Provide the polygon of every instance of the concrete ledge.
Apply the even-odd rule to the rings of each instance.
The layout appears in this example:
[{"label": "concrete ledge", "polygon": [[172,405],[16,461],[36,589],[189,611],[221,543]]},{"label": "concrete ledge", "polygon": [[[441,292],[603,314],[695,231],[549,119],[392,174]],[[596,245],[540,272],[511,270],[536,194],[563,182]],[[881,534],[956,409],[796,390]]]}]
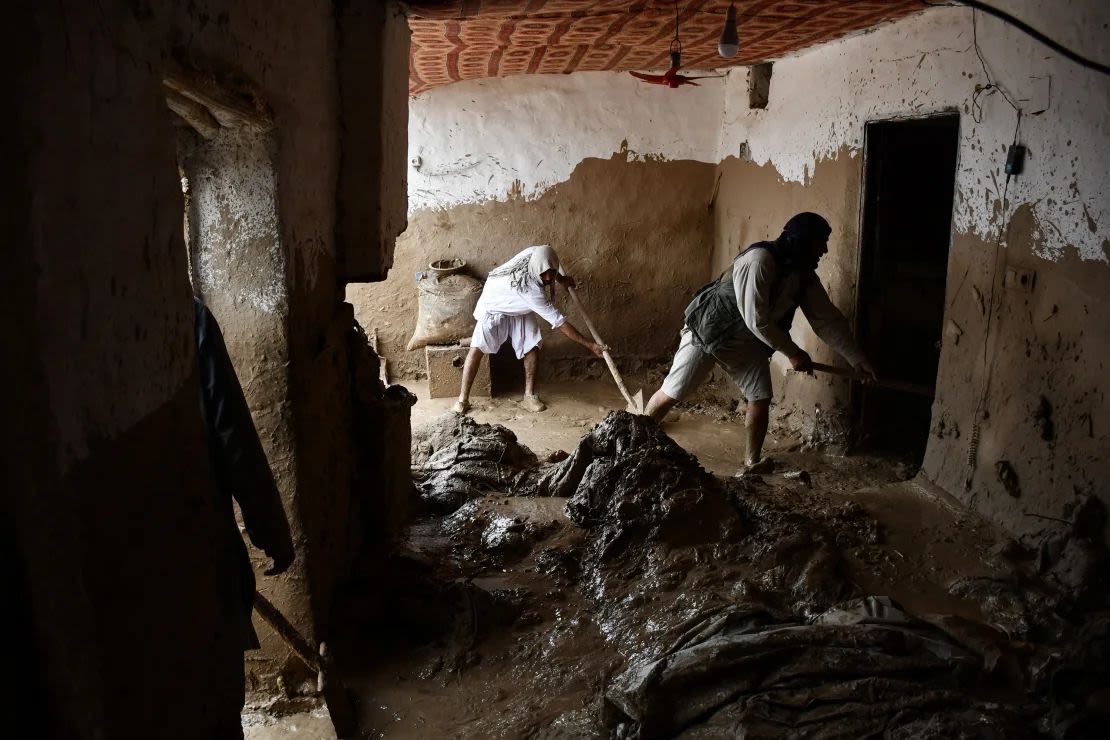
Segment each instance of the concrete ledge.
[{"label": "concrete ledge", "polygon": [[[459,392],[462,378],[462,370],[469,348],[457,345],[427,346],[425,350],[426,368],[430,398],[439,398],[457,396]],[[490,397],[491,393],[490,371],[488,359],[483,355],[471,392],[472,396]]]}]

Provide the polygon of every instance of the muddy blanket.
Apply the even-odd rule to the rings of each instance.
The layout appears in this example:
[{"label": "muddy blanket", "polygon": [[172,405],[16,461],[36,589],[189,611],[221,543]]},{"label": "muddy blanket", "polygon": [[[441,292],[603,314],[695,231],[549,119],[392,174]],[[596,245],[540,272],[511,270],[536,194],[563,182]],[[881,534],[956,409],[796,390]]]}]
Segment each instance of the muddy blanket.
[{"label": "muddy blanket", "polygon": [[[777,620],[766,612],[735,607],[710,614],[687,630],[658,658],[633,662],[612,684],[605,697],[616,710],[616,735],[627,738],[702,737],[782,738],[949,737],[948,730],[957,726],[960,737],[1029,737],[1012,711],[973,706],[963,688],[979,667],[979,658],[947,637],[943,632],[908,616],[886,597],[870,597],[841,604],[807,622]],[[1013,732],[1001,728],[1013,723]]]},{"label": "muddy blanket", "polygon": [[478,423],[469,417],[450,412],[439,417],[428,425],[414,430],[412,442],[412,468],[414,482],[434,513],[451,513],[467,501],[493,491],[507,493],[532,488],[538,462],[536,456],[525,446],[519,443],[514,433],[505,427]]},{"label": "muddy blanket", "polygon": [[582,439],[571,456],[548,470],[537,482],[537,495],[568,497],[567,514],[580,526],[597,530],[604,547],[632,538],[642,541],[664,541],[675,545],[726,540],[741,532],[740,517],[731,505],[720,481],[703,469],[696,459],[666,435],[655,422],[645,417],[614,410]]}]

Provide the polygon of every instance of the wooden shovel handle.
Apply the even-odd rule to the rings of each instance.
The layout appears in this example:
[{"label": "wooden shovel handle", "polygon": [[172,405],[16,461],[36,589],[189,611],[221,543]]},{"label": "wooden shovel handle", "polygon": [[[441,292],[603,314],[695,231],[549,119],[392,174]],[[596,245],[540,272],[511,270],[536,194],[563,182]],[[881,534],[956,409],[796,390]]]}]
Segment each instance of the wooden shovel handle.
[{"label": "wooden shovel handle", "polygon": [[589,315],[577,294],[576,289],[567,285],[566,288],[574,303],[581,314],[584,321],[592,337],[595,342],[604,346],[604,342],[597,331]]},{"label": "wooden shovel handle", "polygon": [[861,381],[869,381],[875,386],[888,388],[930,398],[935,397],[935,392],[932,387],[895,380],[881,379],[872,380],[864,373],[851,369],[815,362],[811,364],[813,370],[820,372],[842,376]]},{"label": "wooden shovel handle", "polygon": [[[595,343],[605,346],[605,342],[601,338],[577,294],[575,288],[567,286],[567,290],[583,319]],[[635,405],[633,400],[624,382],[609,351],[607,349],[603,351],[603,357],[623,397],[629,405]]]}]

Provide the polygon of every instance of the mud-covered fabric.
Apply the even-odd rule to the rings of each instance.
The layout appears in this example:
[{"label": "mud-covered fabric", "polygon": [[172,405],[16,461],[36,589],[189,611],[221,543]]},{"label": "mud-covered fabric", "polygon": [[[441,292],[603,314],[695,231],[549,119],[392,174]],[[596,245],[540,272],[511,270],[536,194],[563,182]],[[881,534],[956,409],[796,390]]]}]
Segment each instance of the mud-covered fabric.
[{"label": "mud-covered fabric", "polygon": [[728,501],[722,484],[664,432],[657,423],[647,417],[622,411],[612,411],[584,437],[569,458],[545,471],[534,488],[538,495],[569,497],[565,511],[577,525],[595,530],[600,549],[609,559],[634,542],[662,542],[679,545],[729,540],[738,537],[743,529],[739,515]]},{"label": "mud-covered fabric", "polygon": [[253,544],[277,560],[291,556],[293,546],[287,518],[268,462],[217,322],[212,314],[200,300],[195,300],[195,332],[201,388],[201,411],[214,483],[217,510],[222,512],[225,534],[220,555],[224,566],[220,568],[225,605],[235,612],[241,632],[241,644],[245,650],[260,647],[251,622],[255,591],[255,580],[249,557],[235,519],[232,498],[238,503],[247,534]]},{"label": "mud-covered fabric", "polygon": [[870,597],[840,604],[809,621],[781,620],[763,611],[737,607],[712,613],[685,630],[660,656],[633,662],[615,679],[605,697],[616,710],[619,737],[646,739],[672,737],[695,738],[780,738],[945,737],[928,731],[929,726],[958,728],[960,737],[1033,737],[1013,710],[973,704],[966,690],[981,660],[940,630],[910,617],[886,597]]},{"label": "mud-covered fabric", "polygon": [[412,463],[413,479],[422,496],[434,512],[441,514],[453,512],[466,502],[491,492],[516,493],[530,489],[530,482],[536,474],[537,458],[527,447],[519,443],[514,433],[504,426],[482,424],[467,416],[450,412],[413,431],[412,442]]}]

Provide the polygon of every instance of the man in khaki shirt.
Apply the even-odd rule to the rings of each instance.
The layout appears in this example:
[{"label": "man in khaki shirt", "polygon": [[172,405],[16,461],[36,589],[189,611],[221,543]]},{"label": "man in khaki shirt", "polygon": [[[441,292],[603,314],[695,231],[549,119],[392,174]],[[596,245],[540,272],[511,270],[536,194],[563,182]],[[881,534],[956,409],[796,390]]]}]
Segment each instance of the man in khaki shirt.
[{"label": "man in khaki shirt", "polygon": [[714,365],[720,365],[735,381],[747,402],[746,420],[748,449],[745,465],[752,472],[765,472],[771,464],[760,457],[767,430],[772,387],[768,361],[776,350],[787,356],[794,370],[805,372],[812,368],[811,357],[792,340],[789,334],[795,311],[800,307],[816,334],[855,368],[874,377],[874,370],[853,338],[844,316],[832,303],[814,270],[825,253],[831,229],[823,217],[806,211],[791,218],[776,241],[755,243],[740,253],[731,267],[716,281],[702,288],[687,307],[679,348],[663,385],[648,402],[646,414],[660,421],[673,405],[693,391],[707,378]]}]

